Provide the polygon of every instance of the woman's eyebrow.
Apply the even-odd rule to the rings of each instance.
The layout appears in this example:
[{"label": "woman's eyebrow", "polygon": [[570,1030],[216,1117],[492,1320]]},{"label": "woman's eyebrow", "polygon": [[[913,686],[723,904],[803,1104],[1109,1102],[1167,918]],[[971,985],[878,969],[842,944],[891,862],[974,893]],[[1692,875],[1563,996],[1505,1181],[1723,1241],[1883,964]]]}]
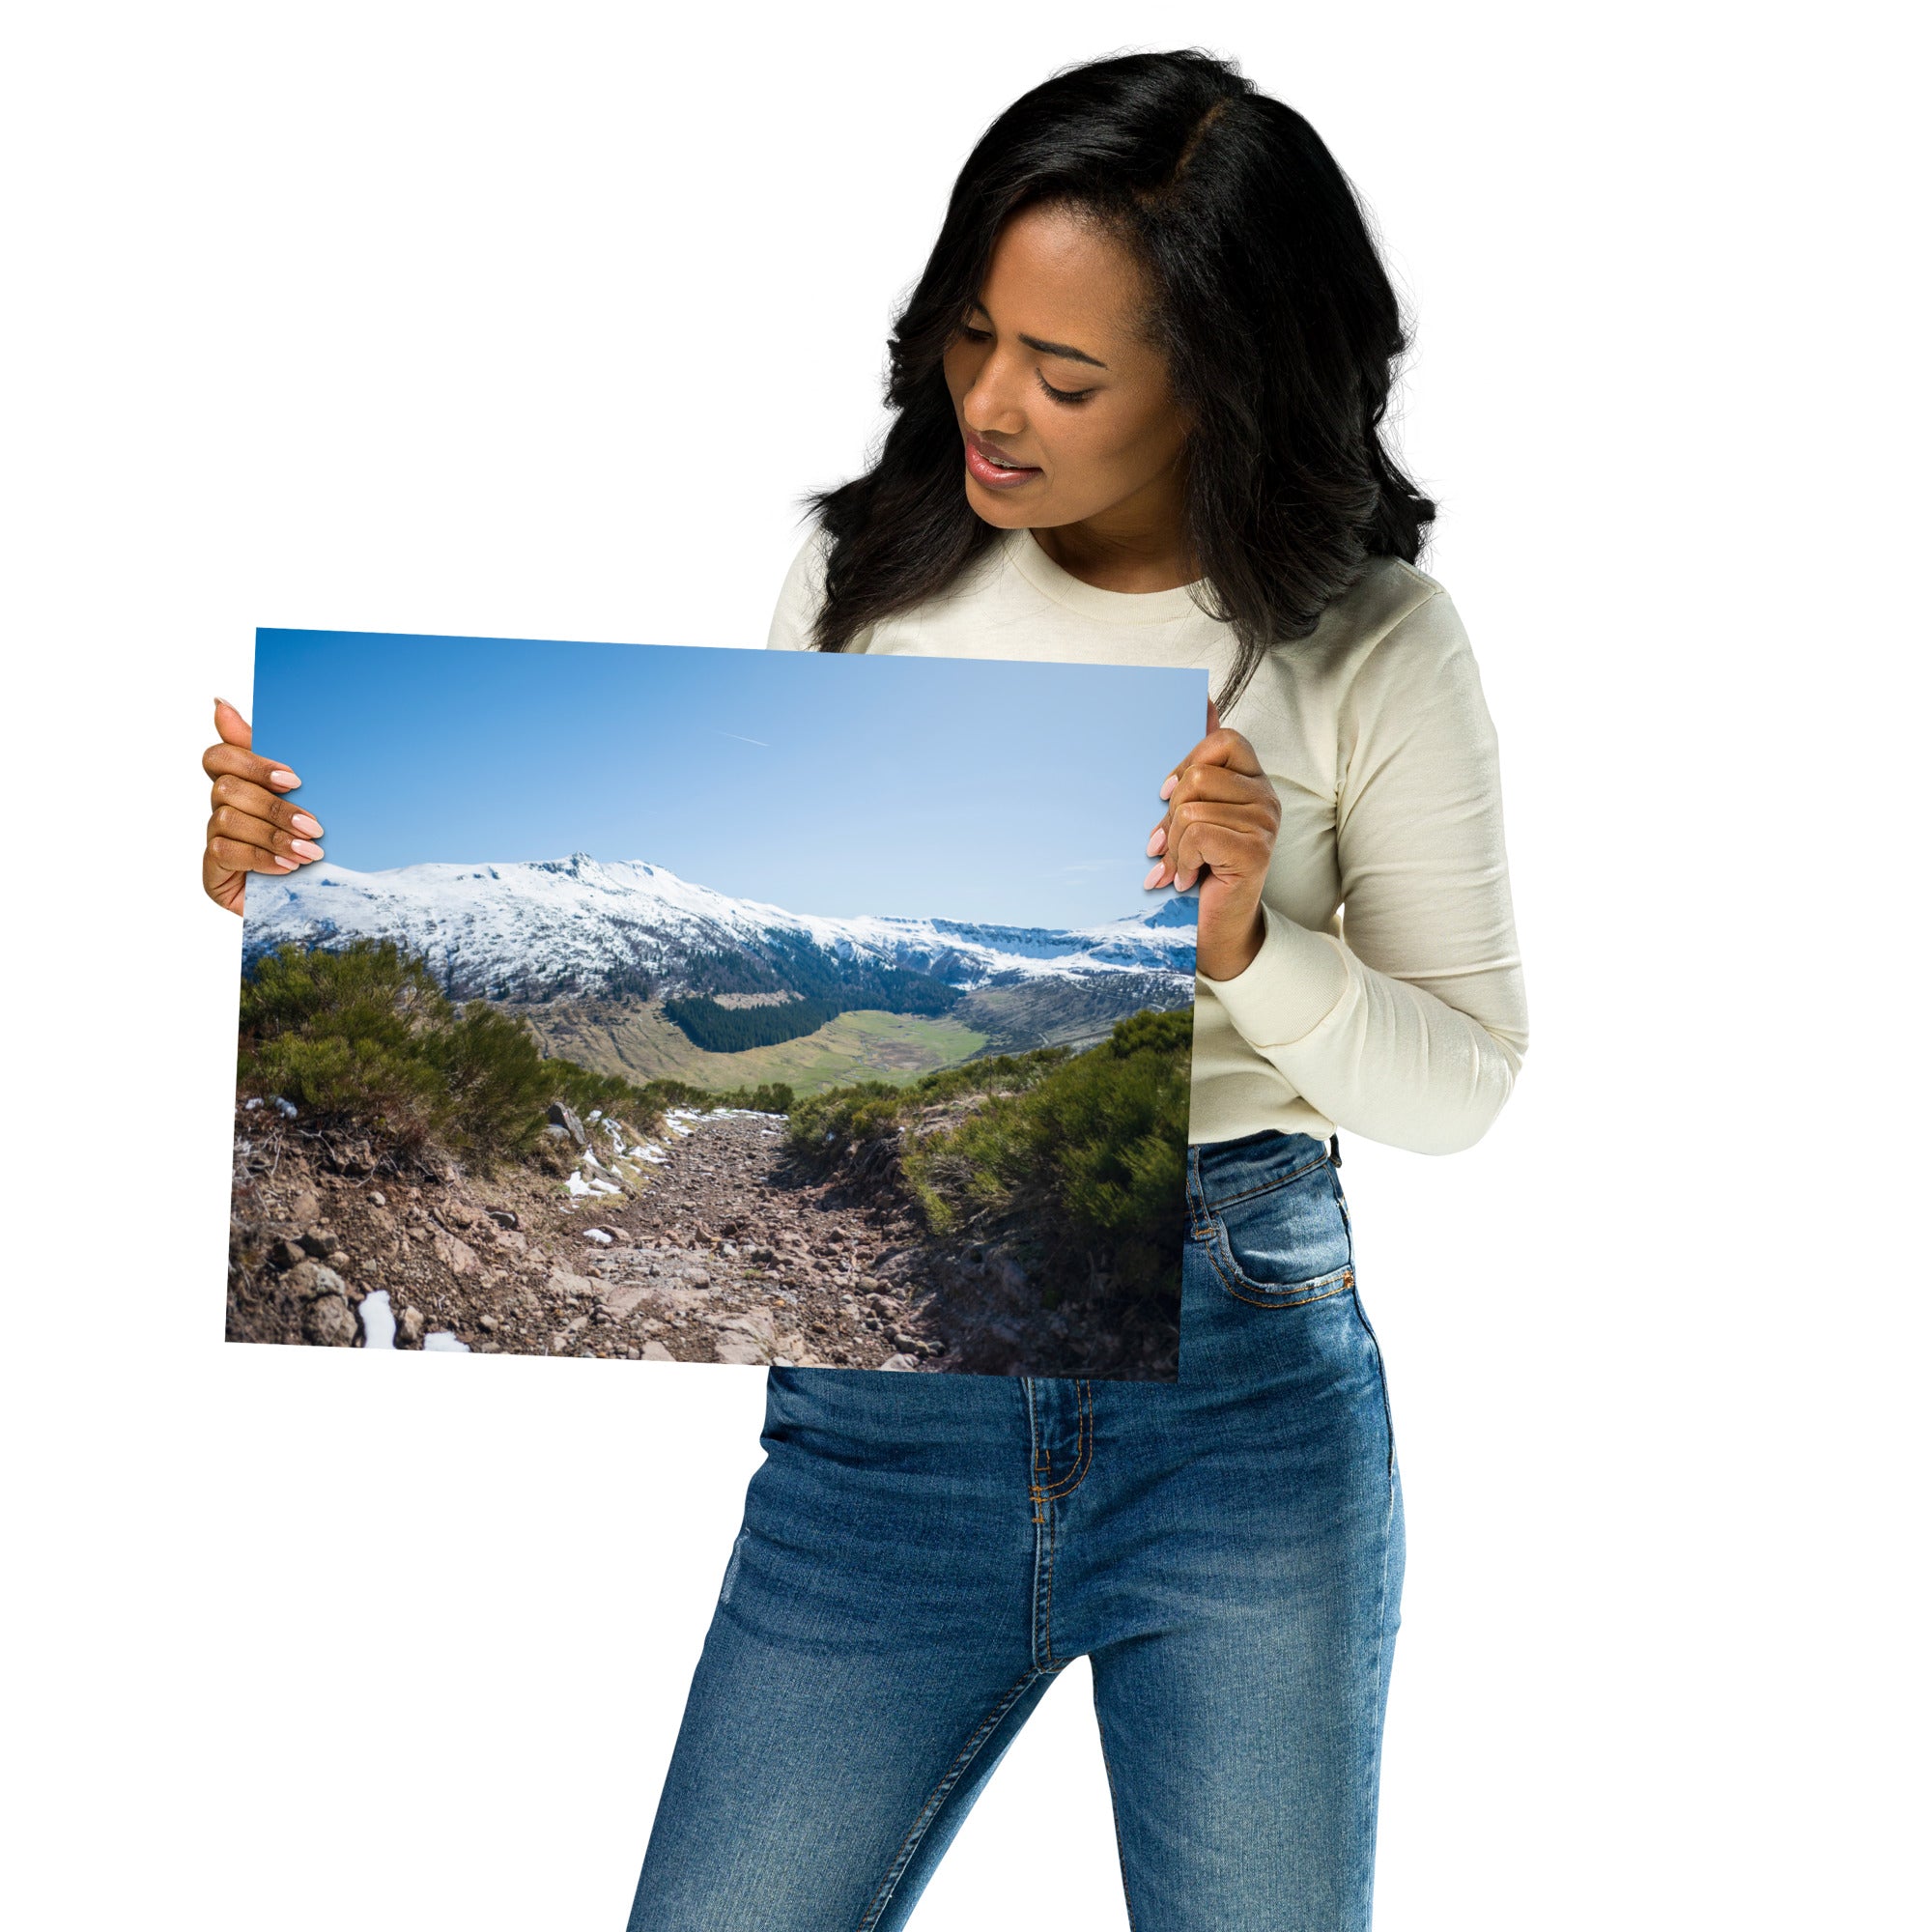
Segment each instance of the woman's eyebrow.
[{"label": "woman's eyebrow", "polygon": [[1020,334],[1017,339],[1038,352],[1072,360],[1104,369],[1108,366],[1103,361],[1070,346],[1044,341],[1030,335]]},{"label": "woman's eyebrow", "polygon": [[[1104,369],[1109,366],[1103,361],[1072,346],[1049,342],[1022,333],[1016,338],[1027,346],[1042,354],[1047,354]],[[983,303],[976,300],[969,305],[969,312],[977,312],[991,318]]]}]

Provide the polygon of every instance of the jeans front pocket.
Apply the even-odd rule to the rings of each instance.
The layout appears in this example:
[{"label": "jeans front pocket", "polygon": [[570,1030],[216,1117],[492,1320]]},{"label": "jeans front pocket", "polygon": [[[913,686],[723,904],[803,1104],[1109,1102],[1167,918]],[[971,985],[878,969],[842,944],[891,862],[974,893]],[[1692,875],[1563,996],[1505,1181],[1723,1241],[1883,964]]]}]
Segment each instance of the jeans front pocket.
[{"label": "jeans front pocket", "polygon": [[1291,1307],[1349,1291],[1354,1286],[1351,1232],[1332,1164],[1325,1152],[1277,1179],[1264,1179],[1223,1199],[1205,1201],[1205,1240],[1209,1257],[1229,1294],[1257,1306]]}]

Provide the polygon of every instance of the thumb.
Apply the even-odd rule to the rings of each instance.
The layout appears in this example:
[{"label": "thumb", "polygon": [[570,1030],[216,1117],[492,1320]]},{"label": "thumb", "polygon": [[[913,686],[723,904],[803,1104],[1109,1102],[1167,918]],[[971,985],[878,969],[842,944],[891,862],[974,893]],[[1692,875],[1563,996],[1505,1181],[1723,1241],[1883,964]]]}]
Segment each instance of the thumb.
[{"label": "thumb", "polygon": [[1221,724],[1217,707],[1211,696],[1208,698],[1208,731],[1210,733],[1220,728]]},{"label": "thumb", "polygon": [[222,742],[245,750],[252,750],[252,735],[250,724],[231,702],[217,696],[214,701],[214,722],[218,736]]}]

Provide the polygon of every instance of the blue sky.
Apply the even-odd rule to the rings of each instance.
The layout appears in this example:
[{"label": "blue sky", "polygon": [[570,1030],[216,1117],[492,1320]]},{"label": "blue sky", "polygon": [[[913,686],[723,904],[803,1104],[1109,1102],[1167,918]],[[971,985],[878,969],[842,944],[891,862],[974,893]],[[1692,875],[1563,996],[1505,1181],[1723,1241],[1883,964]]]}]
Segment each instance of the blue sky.
[{"label": "blue sky", "polygon": [[733,895],[831,916],[876,913],[1063,925],[1123,916],[1170,895],[1143,891],[1146,838],[1161,814],[1160,781],[1205,732],[1207,670],[266,629],[256,634],[255,748],[288,764],[303,781],[297,797],[323,824],[328,861],[362,871],[420,863],[539,860],[583,851],[604,860],[643,860]]}]

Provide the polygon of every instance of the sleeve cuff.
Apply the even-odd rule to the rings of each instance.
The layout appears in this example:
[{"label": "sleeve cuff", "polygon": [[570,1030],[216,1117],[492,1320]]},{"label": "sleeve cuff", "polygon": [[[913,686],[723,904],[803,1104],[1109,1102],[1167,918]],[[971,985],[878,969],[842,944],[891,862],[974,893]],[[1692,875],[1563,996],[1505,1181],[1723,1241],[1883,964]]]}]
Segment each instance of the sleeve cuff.
[{"label": "sleeve cuff", "polygon": [[1237,1032],[1257,1050],[1293,1044],[1310,1032],[1334,1009],[1347,988],[1349,973],[1340,946],[1331,935],[1303,926],[1262,902],[1265,937],[1255,958],[1233,979],[1215,980],[1197,971],[1197,980],[1218,998]]}]

